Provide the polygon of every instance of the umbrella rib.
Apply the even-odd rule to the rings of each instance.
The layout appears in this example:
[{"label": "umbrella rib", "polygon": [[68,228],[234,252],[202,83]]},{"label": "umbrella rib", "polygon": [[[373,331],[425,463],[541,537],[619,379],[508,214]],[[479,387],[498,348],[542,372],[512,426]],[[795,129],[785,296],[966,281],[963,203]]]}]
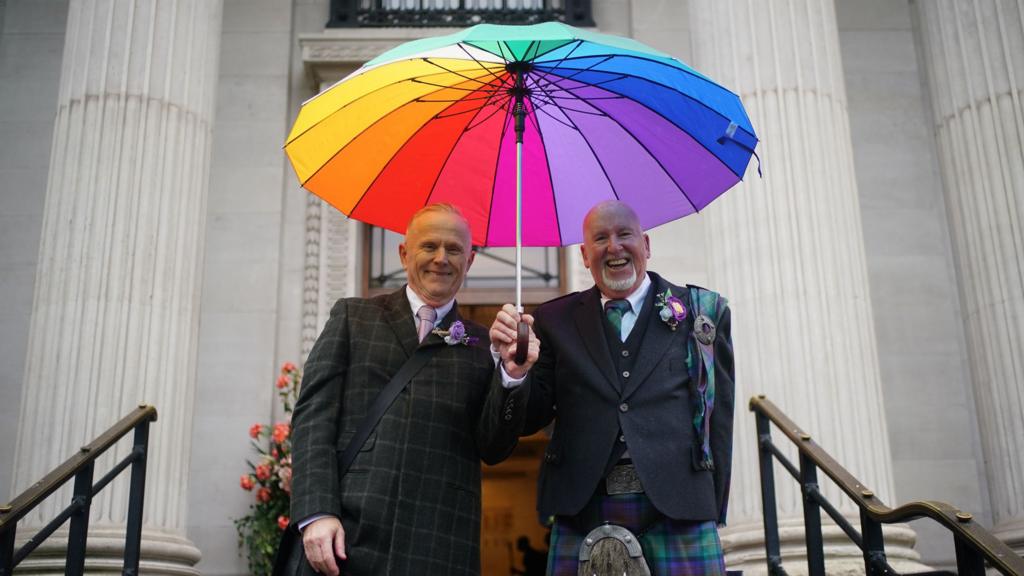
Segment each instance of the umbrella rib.
[{"label": "umbrella rib", "polygon": [[[479,121],[474,124],[472,120],[470,122],[464,130],[466,132],[484,123],[499,112],[503,110],[508,111],[507,107],[512,97],[508,97],[502,102],[496,105],[494,111],[490,113],[487,117]],[[492,99],[497,94],[501,93],[501,91],[496,91],[491,95]],[[504,85],[505,79],[501,79]],[[481,108],[486,107],[486,104]]]},{"label": "umbrella rib", "polygon": [[412,102],[427,103],[450,103],[481,100],[489,100],[493,98],[493,94],[500,91],[481,91],[485,94],[490,94],[486,96],[474,97],[468,97],[453,99],[426,99],[422,97],[414,99]]},{"label": "umbrella rib", "polygon": [[[728,122],[733,123],[733,120],[709,106],[700,100],[663,84],[638,76],[626,74],[622,74],[622,76],[657,85],[673,91],[683,97],[693,102]],[[662,118],[683,132],[689,134],[686,128],[681,126],[657,110],[650,107],[637,100],[625,95],[621,95],[625,98],[634,102]],[[716,154],[700,141],[695,138],[693,139],[712,155],[719,159],[719,161],[727,166],[730,171],[739,178],[743,178],[741,174],[737,174],[728,164],[722,161]],[[619,95],[620,93],[610,88],[602,86],[602,89]],[[585,88],[591,86],[598,86],[598,82],[591,84],[585,84],[579,88],[574,89]],[[572,93],[570,89],[562,88],[568,93]],[[756,135],[750,134],[756,141],[757,139]],[[746,132],[742,127],[738,128]]]},{"label": "umbrella rib", "polygon": [[[543,72],[540,73],[545,76],[553,74],[562,78],[571,79],[578,75],[590,70],[597,66],[606,62],[612,59],[612,56],[607,56],[585,68],[579,69],[571,68],[565,70],[576,70],[569,75],[565,76],[554,74],[554,70],[558,69],[558,66],[553,67],[549,70],[546,70],[547,67],[542,64],[540,65],[535,65],[535,70],[539,69]],[[562,61],[559,61],[559,66],[567,60],[563,59]]]},{"label": "umbrella rib", "polygon": [[[563,244],[563,234],[561,228],[561,222],[558,216],[558,204],[557,197],[554,192],[555,189],[550,162],[548,162],[547,154],[544,154],[545,162],[547,166],[547,173],[552,202],[555,214],[555,221],[557,229],[558,239],[559,246]],[[540,127],[538,118],[534,115],[530,115],[533,119],[533,124],[541,141],[541,149],[546,150],[543,132]],[[545,111],[545,114],[551,115]]]},{"label": "umbrella rib", "polygon": [[[459,141],[470,129],[464,126],[462,133],[458,136],[453,144],[448,151],[448,155],[437,171],[434,182],[431,186],[426,202],[429,203],[435,191],[440,176],[444,171]],[[488,211],[488,226],[489,228],[490,209]],[[467,126],[474,121],[471,119],[467,122]],[[478,112],[484,108],[482,107],[476,111]],[[493,187],[492,189],[492,203],[493,201]],[[492,117],[494,114],[493,112],[488,118]],[[500,150],[500,139],[499,141],[499,152]],[[485,242],[487,237],[485,232]],[[498,79],[504,82],[501,78]],[[504,130],[502,135],[504,135]]]},{"label": "umbrella rib", "polygon": [[505,101],[494,106],[494,110],[486,117],[474,123],[471,121],[464,130],[465,133],[485,123],[497,113],[503,111],[508,111],[507,105],[510,100],[505,100]]},{"label": "umbrella rib", "polygon": [[[544,92],[547,100],[541,99],[545,104],[555,106],[561,110],[568,110],[584,114],[588,114],[596,116],[606,116],[607,114],[601,111],[582,110],[570,107],[564,106],[555,102],[548,92],[539,84],[541,83],[535,81],[534,86]],[[589,103],[578,96],[572,95],[578,100],[585,103]],[[555,84],[553,85],[557,86],[559,85]],[[595,108],[592,105],[591,108]]]},{"label": "umbrella rib", "polygon": [[497,154],[495,154],[495,163],[493,175],[491,182],[491,196],[487,214],[487,223],[485,235],[485,243],[490,237],[490,227],[492,222],[492,218],[495,198],[496,194],[495,189],[497,182],[497,173],[501,155],[501,145],[505,138],[507,131],[510,117],[507,114],[502,124],[502,130],[498,142]]},{"label": "umbrella rib", "polygon": [[[419,84],[436,87],[443,89],[471,92],[475,92],[479,91],[481,87],[473,88],[461,88],[444,85],[426,81],[422,80],[416,76],[412,78],[408,79],[408,81]],[[490,84],[484,83],[483,86],[486,86]]]},{"label": "umbrella rib", "polygon": [[[574,130],[578,130],[578,128],[573,124],[568,123],[556,117],[546,110],[545,111],[546,106],[550,105],[562,110],[564,109],[557,103],[552,101],[542,106],[537,106],[533,98],[531,98],[531,102],[534,106],[535,111],[541,112],[553,120],[558,122],[565,126]],[[539,130],[539,123],[534,119],[534,126]],[[543,87],[537,85],[538,89],[546,93]],[[568,117],[563,110],[563,116]]]},{"label": "umbrella rib", "polygon": [[607,172],[601,160],[585,134],[572,119],[566,114],[566,118],[571,124],[573,129],[579,134],[581,138],[587,146],[595,160],[598,166],[601,170],[615,198],[621,200],[621,198],[617,191],[614,183]]},{"label": "umbrella rib", "polygon": [[463,42],[458,42],[458,47],[483,69],[487,71],[496,79],[501,79],[498,75],[491,71],[490,67],[486,66],[471,53],[465,46]]},{"label": "umbrella rib", "polygon": [[[657,163],[664,173],[667,178],[671,181],[694,210],[696,212],[698,210],[695,204],[688,194],[662,163],[658,157],[637,137],[612,115],[608,114],[602,110],[604,116],[616,124],[643,149],[652,160]],[[597,109],[597,107],[580,98],[581,102]],[[720,162],[722,161],[712,153],[708,151],[711,156]],[[686,133],[682,128],[677,127],[681,132]],[[670,124],[675,125],[669,121]]]},{"label": "umbrella rib", "polygon": [[[379,86],[354,99],[332,111],[321,119],[311,125],[300,133],[291,138],[286,141],[285,146],[297,140],[333,115],[339,113],[355,103],[372,96],[379,92],[400,84],[407,82],[419,83],[436,87],[443,89],[462,90],[470,90],[456,87],[440,85],[431,83],[421,80],[417,77],[408,77],[399,79]],[[440,72],[436,75],[442,75]]]},{"label": "umbrella rib", "polygon": [[[620,77],[593,83],[580,81],[581,84],[596,86],[615,81],[629,78],[635,79],[659,86],[672,91],[706,109],[719,116],[730,123],[735,121],[721,112],[711,107],[705,102],[693,96],[674,87],[657,82],[645,77],[618,71],[614,72],[600,70],[596,71],[605,74],[616,74]],[[725,88],[709,80],[709,83],[736,97],[739,101],[739,96]],[[578,74],[590,70],[592,66],[585,69],[580,69],[577,74],[561,78],[570,80]],[[671,69],[686,74],[687,71],[661,64]],[[742,104],[740,108],[742,111]]]},{"label": "umbrella rib", "polygon": [[[374,177],[373,181],[363,190],[355,204],[353,205],[349,214],[354,214],[356,210],[360,205],[366,196],[368,191],[372,189],[375,184],[386,171],[388,167],[394,160],[405,148],[429,123],[429,120],[424,122],[400,145],[384,165],[377,173]],[[341,152],[340,149],[335,156]],[[429,199],[431,194],[427,194]],[[438,177],[441,174],[439,170]],[[436,186],[436,178],[434,184]],[[449,150],[449,155],[452,153]],[[445,107],[450,108],[451,106]]]},{"label": "umbrella rib", "polygon": [[[691,69],[688,65],[684,68],[670,65],[662,61],[646,57],[639,54],[621,54],[617,54],[604,56],[605,60],[615,58],[629,58],[653,63],[682,73],[692,77],[699,81],[709,84],[729,93],[739,98],[737,94],[713,80]],[[601,57],[597,55],[588,56],[584,55],[571,58],[567,57],[559,60],[559,65],[565,61]],[[538,66],[546,66],[543,62],[535,64]]]},{"label": "umbrella rib", "polygon": [[[487,86],[491,84],[488,82],[484,82],[475,78],[473,78],[452,70],[433,61],[429,58],[422,58],[423,61],[436,67],[447,72],[463,78],[467,80],[480,83],[483,86]],[[486,66],[484,69],[487,70]]]},{"label": "umbrella rib", "polygon": [[[347,143],[336,151],[315,170],[306,179],[301,182],[303,186],[314,177],[329,163],[346,149],[358,136],[357,134]],[[333,116],[346,108],[353,103],[367,97],[376,92],[403,82],[410,81],[415,81],[415,79],[403,79],[403,80],[382,86],[368,93],[356,100],[332,112],[329,116]],[[389,115],[399,108],[395,108],[379,117],[375,120],[360,133],[364,132],[374,126]],[[291,140],[292,142],[313,128],[315,124],[302,133]],[[457,88],[444,86],[437,86],[445,90]],[[414,99],[402,104],[403,106],[416,101],[416,99]]]},{"label": "umbrella rib", "polygon": [[[575,46],[564,56],[558,60],[552,62],[557,62],[550,68],[556,69],[583,44],[583,40],[575,39],[574,42]],[[536,60],[536,57],[533,59]]]}]

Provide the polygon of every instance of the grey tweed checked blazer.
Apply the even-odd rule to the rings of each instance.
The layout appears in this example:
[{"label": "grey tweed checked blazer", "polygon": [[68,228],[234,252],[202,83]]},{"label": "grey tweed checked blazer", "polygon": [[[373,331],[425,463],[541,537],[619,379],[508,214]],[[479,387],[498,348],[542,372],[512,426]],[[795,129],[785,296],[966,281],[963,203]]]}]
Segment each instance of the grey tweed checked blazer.
[{"label": "grey tweed checked blazer", "polygon": [[[502,426],[508,422],[495,416],[480,418],[485,410],[498,414],[512,406],[520,393],[491,385],[500,378],[491,355],[486,330],[478,324],[463,321],[469,334],[479,339],[475,345],[449,345],[432,333],[420,344],[404,288],[393,293],[369,299],[349,298],[337,302],[305,365],[300,396],[293,414],[293,484],[291,518],[297,522],[314,514],[333,514],[342,520],[349,560],[342,565],[343,574],[357,575],[479,575],[480,499],[480,459],[494,463],[507,456],[512,429]],[[338,477],[338,459],[376,397],[419,345],[433,348],[430,360],[412,379],[381,420],[344,477]],[[456,305],[440,324],[443,329],[459,318]],[[313,572],[304,559],[298,568],[299,574]]]}]

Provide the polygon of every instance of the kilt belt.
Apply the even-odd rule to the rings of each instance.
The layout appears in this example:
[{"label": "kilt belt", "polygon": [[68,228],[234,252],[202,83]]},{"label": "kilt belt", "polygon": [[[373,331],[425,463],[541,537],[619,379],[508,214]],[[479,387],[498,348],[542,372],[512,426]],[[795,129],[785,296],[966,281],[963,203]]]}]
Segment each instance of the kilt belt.
[{"label": "kilt belt", "polygon": [[586,534],[603,525],[615,521],[609,519],[605,505],[608,496],[630,495],[630,500],[637,502],[645,502],[645,506],[636,506],[637,516],[628,528],[639,536],[655,523],[664,517],[649,501],[639,480],[635,467],[630,460],[620,460],[603,479],[591,499],[577,515],[566,519],[578,533]]}]

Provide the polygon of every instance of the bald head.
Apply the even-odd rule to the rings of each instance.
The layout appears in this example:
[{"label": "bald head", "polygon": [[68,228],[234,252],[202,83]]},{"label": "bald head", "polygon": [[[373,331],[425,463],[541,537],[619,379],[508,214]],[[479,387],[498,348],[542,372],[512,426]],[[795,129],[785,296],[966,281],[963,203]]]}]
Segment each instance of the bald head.
[{"label": "bald head", "polygon": [[639,287],[646,272],[646,263],[650,256],[649,238],[641,229],[639,220],[633,209],[623,202],[612,200],[596,204],[584,218],[583,232],[584,240],[581,250],[584,264],[590,271],[596,284],[604,296],[611,298],[625,298]]}]

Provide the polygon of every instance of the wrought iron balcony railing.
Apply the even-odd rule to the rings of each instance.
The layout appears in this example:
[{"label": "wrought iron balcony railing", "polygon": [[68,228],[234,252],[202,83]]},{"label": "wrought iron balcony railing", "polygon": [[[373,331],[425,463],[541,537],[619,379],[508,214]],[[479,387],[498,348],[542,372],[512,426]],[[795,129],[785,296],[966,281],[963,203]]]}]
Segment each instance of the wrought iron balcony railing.
[{"label": "wrought iron balcony railing", "polygon": [[531,24],[548,21],[559,21],[576,26],[594,26],[590,0],[331,0],[331,12],[328,27],[455,27],[470,26],[481,23],[512,24]]}]

